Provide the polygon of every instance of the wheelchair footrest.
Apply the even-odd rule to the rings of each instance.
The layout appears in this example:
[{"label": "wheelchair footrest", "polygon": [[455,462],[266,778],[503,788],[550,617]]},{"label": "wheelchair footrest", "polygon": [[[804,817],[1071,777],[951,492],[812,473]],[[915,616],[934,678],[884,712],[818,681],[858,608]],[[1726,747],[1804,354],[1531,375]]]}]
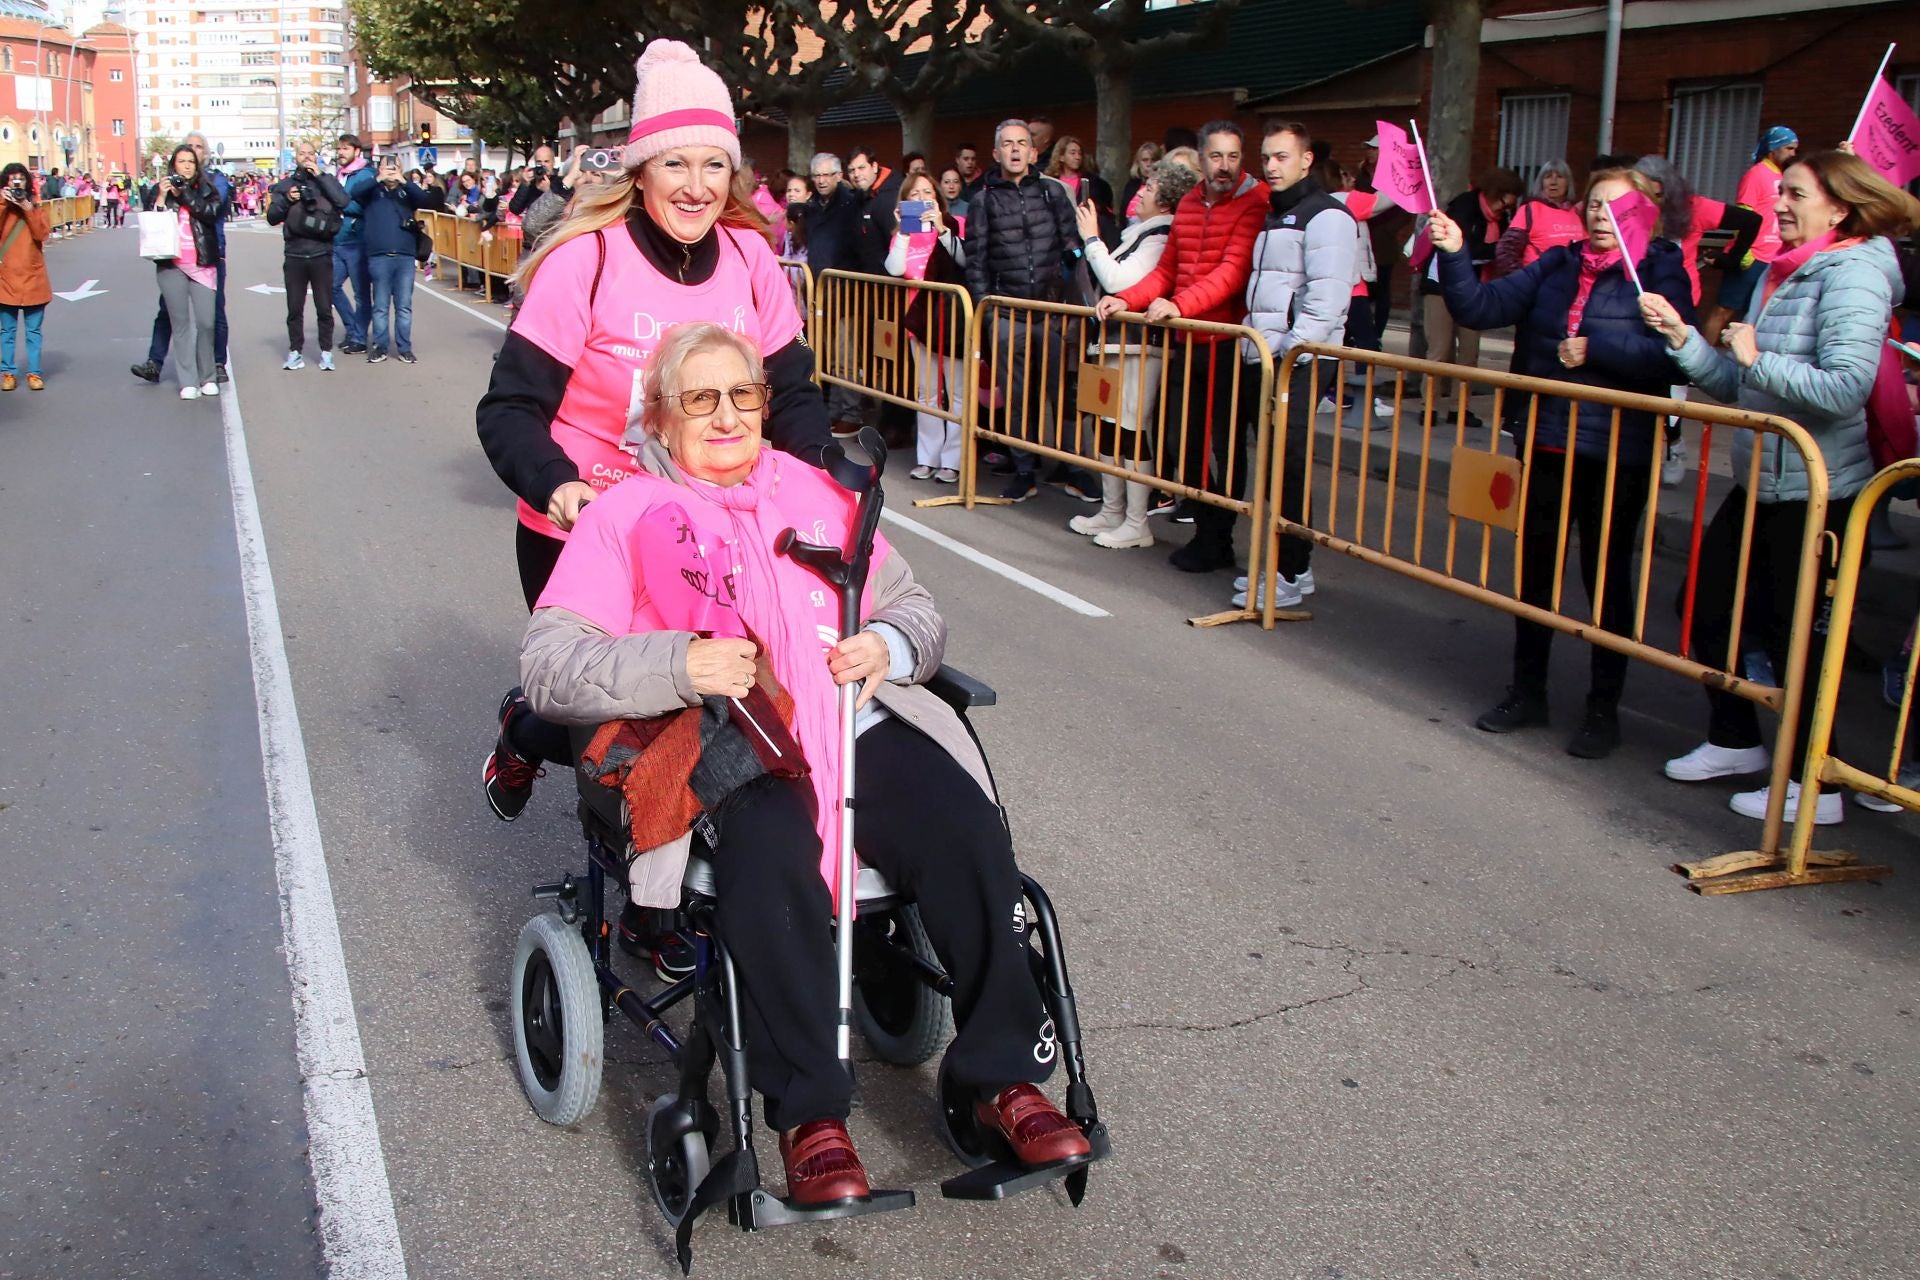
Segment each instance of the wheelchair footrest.
[{"label": "wheelchair footrest", "polygon": [[744,1231],[755,1231],[779,1226],[841,1219],[912,1208],[915,1203],[915,1193],[910,1190],[873,1190],[869,1197],[823,1206],[807,1206],[776,1196],[762,1188],[731,1199],[728,1209],[729,1220]]},{"label": "wheelchair footrest", "polygon": [[[1010,1158],[1004,1158],[957,1175],[941,1183],[942,1196],[949,1199],[978,1201],[997,1200],[1078,1175],[1080,1188],[1084,1189],[1084,1174],[1088,1166],[1111,1155],[1111,1145],[1104,1125],[1096,1122],[1086,1131],[1092,1149],[1089,1154],[1031,1168]],[[1073,1198],[1078,1205],[1080,1197],[1077,1193]]]}]

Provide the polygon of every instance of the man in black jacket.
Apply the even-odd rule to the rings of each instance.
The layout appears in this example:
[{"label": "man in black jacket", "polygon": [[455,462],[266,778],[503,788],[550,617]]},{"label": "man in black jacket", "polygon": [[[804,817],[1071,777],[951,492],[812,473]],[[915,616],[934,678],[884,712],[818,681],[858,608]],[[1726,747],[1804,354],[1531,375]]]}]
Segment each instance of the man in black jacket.
[{"label": "man in black jacket", "polygon": [[321,371],[334,370],[332,291],[333,242],[350,199],[340,181],[321,170],[315,146],[303,140],[295,146],[296,164],[293,172],[271,188],[266,221],[283,227],[284,245],[283,276],[286,290],[289,349],[283,370],[303,369],[304,315],[309,290],[314,300]]},{"label": "man in black jacket", "polygon": [[[861,219],[867,199],[845,180],[845,172],[838,156],[828,153],[814,155],[810,168],[814,193],[800,209],[807,236],[808,261],[816,280],[827,270],[865,271],[860,250]],[[835,383],[825,384],[828,415],[835,434],[849,434],[875,422],[878,407],[872,399]],[[837,330],[833,340],[838,350],[822,353],[824,367],[829,370],[850,370],[854,363],[850,344],[855,336],[848,327]],[[884,257],[888,244],[881,244],[882,266],[876,273],[884,275]]]},{"label": "man in black jacket", "polygon": [[897,207],[903,176],[882,165],[870,148],[862,146],[850,153],[846,170],[848,180],[859,196],[858,219],[855,229],[855,258],[862,273],[879,276],[887,275],[885,263],[897,225]]},{"label": "man in black jacket", "polygon": [[[965,236],[966,282],[976,302],[992,294],[1051,303],[1065,300],[1067,274],[1083,250],[1071,199],[1062,185],[1045,178],[1035,170],[1032,138],[1025,121],[1007,120],[996,129],[993,155],[998,166],[970,204]],[[1039,442],[1043,411],[1056,400],[1070,363],[1065,327],[1058,317],[1001,314],[994,319],[994,381],[1006,401],[996,426],[1004,434]],[[1014,476],[1001,496],[1017,503],[1036,492],[1037,459],[1025,450],[1014,450]],[[1062,477],[1070,491],[1085,500],[1099,501],[1099,487],[1073,469]],[[1065,422],[1056,424],[1056,440],[1064,434]]]}]

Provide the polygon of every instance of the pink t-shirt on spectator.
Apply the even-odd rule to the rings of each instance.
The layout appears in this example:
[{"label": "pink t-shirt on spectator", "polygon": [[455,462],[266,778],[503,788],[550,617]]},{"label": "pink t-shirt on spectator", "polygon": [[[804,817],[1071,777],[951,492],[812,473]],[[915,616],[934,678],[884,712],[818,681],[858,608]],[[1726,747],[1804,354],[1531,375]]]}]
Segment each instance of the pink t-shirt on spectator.
[{"label": "pink t-shirt on spectator", "polygon": [[[719,262],[711,278],[699,285],[683,285],[654,269],[622,226],[578,236],[553,250],[541,264],[511,328],[573,371],[551,429],[553,438],[579,469],[581,480],[601,491],[636,472],[638,464],[620,442],[647,398],[643,367],[666,332],[685,323],[714,322],[750,340],[764,356],[784,348],[805,330],[794,293],[766,240],[756,232],[719,227]],[[567,537],[543,514],[521,500],[517,514],[525,527],[558,540]],[[595,296],[593,279],[600,260],[596,239],[604,240],[605,259]]]},{"label": "pink t-shirt on spectator", "polygon": [[1698,261],[1698,250],[1701,240],[1707,232],[1718,228],[1724,219],[1726,207],[1724,203],[1696,194],[1691,199],[1692,218],[1690,232],[1681,241],[1684,267],[1691,281],[1693,298],[1697,306],[1703,294]]},{"label": "pink t-shirt on spectator", "polygon": [[1529,200],[1515,218],[1527,230],[1527,244],[1523,252],[1522,265],[1530,264],[1551,248],[1585,239],[1587,235],[1584,217],[1579,210],[1557,208],[1543,200]]},{"label": "pink t-shirt on spectator", "polygon": [[1769,161],[1764,159],[1751,167],[1741,180],[1735,202],[1759,213],[1761,220],[1761,227],[1752,247],[1752,255],[1756,261],[1771,262],[1778,257],[1782,247],[1775,208],[1780,193],[1783,174]]},{"label": "pink t-shirt on spectator", "polygon": [[173,261],[173,265],[187,275],[189,279],[210,289],[217,288],[218,264],[204,265],[199,262],[190,213],[183,207],[178,210],[180,251]]}]

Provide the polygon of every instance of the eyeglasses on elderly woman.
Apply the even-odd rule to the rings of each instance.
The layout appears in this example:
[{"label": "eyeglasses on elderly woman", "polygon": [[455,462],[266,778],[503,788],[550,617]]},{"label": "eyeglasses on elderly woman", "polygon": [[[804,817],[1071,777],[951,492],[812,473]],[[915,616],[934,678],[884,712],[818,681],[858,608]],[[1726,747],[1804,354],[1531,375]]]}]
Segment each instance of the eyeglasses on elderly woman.
[{"label": "eyeglasses on elderly woman", "polygon": [[[684,416],[695,418],[713,415],[718,409],[722,392],[714,388],[698,388],[654,397],[657,402],[677,401]],[[771,397],[770,383],[750,382],[734,386],[725,393],[735,409],[741,412],[753,412],[765,408]]]}]

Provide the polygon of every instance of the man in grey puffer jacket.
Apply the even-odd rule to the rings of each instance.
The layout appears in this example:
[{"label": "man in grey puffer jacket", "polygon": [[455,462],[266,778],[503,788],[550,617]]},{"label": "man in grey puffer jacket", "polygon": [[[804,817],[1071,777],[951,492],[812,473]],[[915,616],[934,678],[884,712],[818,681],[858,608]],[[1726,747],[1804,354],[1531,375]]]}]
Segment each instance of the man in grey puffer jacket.
[{"label": "man in grey puffer jacket", "polygon": [[[1343,334],[1350,302],[1359,274],[1357,230],[1352,214],[1310,174],[1317,157],[1306,126],[1293,121],[1271,125],[1262,142],[1262,168],[1271,192],[1271,213],[1255,244],[1247,293],[1247,326],[1262,333],[1274,358],[1275,376],[1289,378],[1285,453],[1279,512],[1287,519],[1303,521],[1309,480],[1306,445],[1314,424],[1313,360],[1293,361],[1291,352],[1302,343],[1339,343]],[[1311,542],[1290,535],[1279,540],[1276,608],[1295,608],[1314,588],[1310,567]],[[1242,341],[1244,403],[1256,410],[1260,355],[1251,342]],[[1337,387],[1334,362],[1322,361],[1321,388]],[[1244,579],[1236,584],[1235,607],[1245,607],[1251,590]],[[1239,434],[1243,441],[1254,436],[1251,422]]]}]

